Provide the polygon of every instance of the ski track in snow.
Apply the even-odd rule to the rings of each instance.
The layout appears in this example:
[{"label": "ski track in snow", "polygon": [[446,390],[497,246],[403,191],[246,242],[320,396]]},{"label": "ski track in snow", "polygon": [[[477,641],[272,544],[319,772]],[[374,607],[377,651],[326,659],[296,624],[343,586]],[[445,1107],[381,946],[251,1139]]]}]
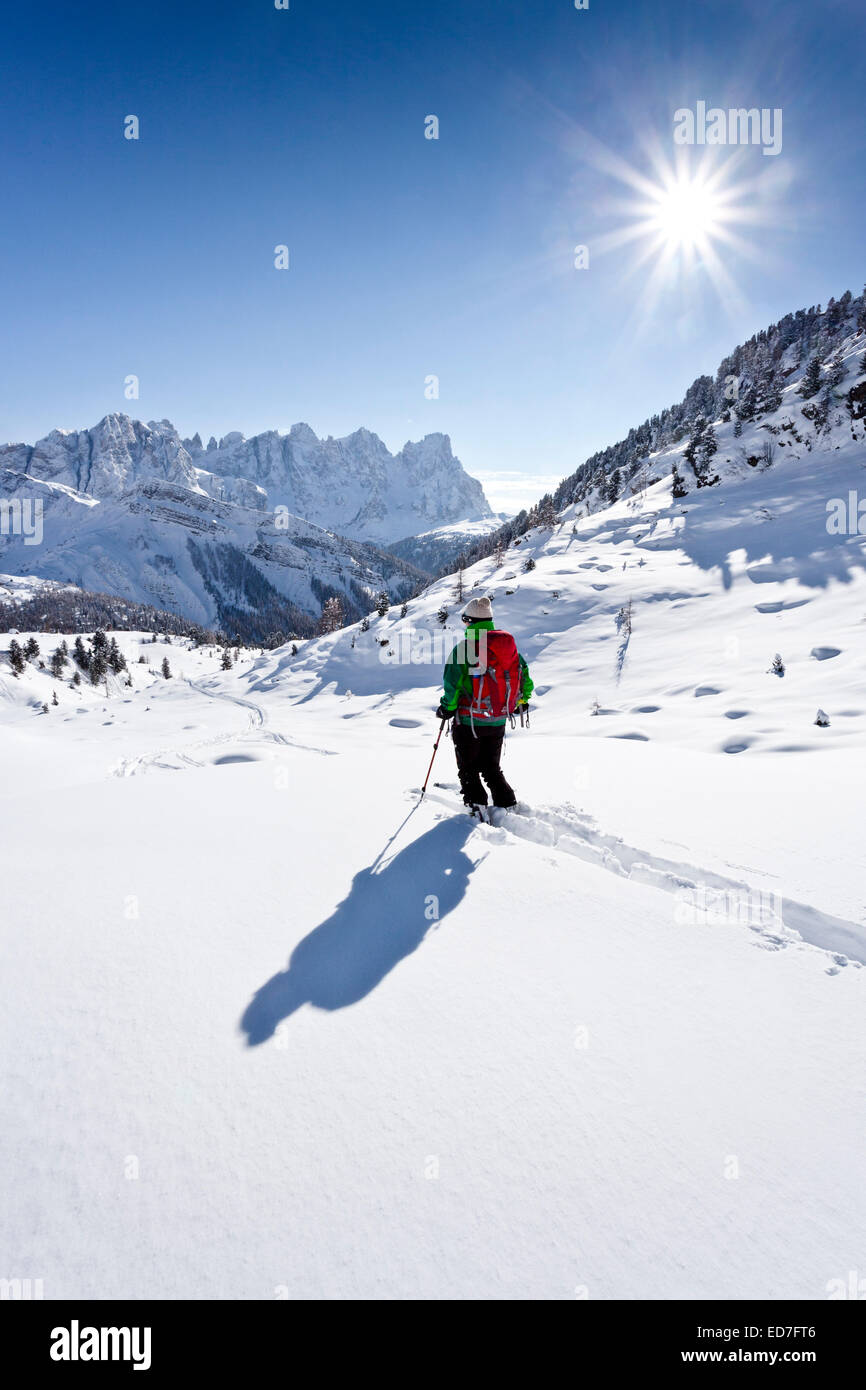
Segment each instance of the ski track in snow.
[{"label": "ski track in snow", "polygon": [[[847,964],[859,969],[866,959],[860,940],[862,932],[855,924],[779,894],[774,896],[778,912],[768,906],[765,898],[748,883],[627,845],[622,838],[599,830],[595,818],[567,804],[556,808],[533,808],[518,812],[491,807],[488,813],[490,821],[481,821],[477,829],[488,842],[506,844],[509,836],[567,853],[616,875],[673,894],[683,894],[685,912],[700,915],[695,905],[705,892],[730,895],[739,903],[761,903],[761,921],[741,923],[760,935],[763,948],[776,950],[802,942],[830,954],[833,962],[826,973],[835,974]],[[455,811],[455,801],[428,790],[426,797]],[[689,905],[688,894],[697,896]],[[712,908],[704,912],[712,920]]]},{"label": "ski track in snow", "polygon": [[212,760],[196,758],[193,754],[197,751],[214,748],[222,745],[249,741],[251,735],[255,735],[257,741],[261,740],[326,756],[335,755],[335,750],[300,743],[279,732],[268,728],[269,718],[263,707],[253,701],[222,691],[211,690],[198,681],[187,679],[186,683],[194,690],[210,699],[226,701],[245,710],[249,716],[247,728],[239,733],[234,731],[192,743],[184,748],[167,748],[144,754],[122,759],[112,770],[113,775],[120,778],[133,776],[153,769],[173,770],[202,769]]}]

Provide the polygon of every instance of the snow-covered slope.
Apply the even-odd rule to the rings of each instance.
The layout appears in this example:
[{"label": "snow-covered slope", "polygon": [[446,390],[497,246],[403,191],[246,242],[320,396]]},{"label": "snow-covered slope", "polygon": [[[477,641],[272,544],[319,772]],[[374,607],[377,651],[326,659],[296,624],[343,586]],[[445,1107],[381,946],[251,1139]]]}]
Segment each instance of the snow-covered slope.
[{"label": "snow-covered slope", "polygon": [[505,513],[498,513],[478,519],[464,519],[388,545],[389,551],[431,575],[437,575],[449,569],[455,568],[461,559],[479,539],[495,531],[509,516]]},{"label": "snow-covered slope", "polygon": [[133,688],[79,697],[65,682],[47,716],[36,698],[50,679],[30,666],[0,704],[4,847],[16,869],[3,886],[5,1112],[0,1116],[0,1182],[17,1197],[3,1219],[7,1270],[44,1278],[45,1296],[657,1298],[822,1298],[861,1263],[866,1227],[862,1174],[866,925],[861,810],[864,771],[864,536],[827,532],[828,502],[864,492],[866,448],[846,425],[810,451],[785,448],[767,470],[731,458],[722,484],[672,499],[670,477],[587,517],[584,503],[464,574],[465,594],[493,593],[498,621],[514,630],[536,682],[531,729],[508,734],[504,764],[523,806],[482,826],[460,814],[450,747],[443,740],[426,800],[416,795],[431,753],[441,661],[460,629],[453,577],[382,618],[218,672],[217,654],[165,648],[175,675],[159,678],[161,647],[144,642]]},{"label": "snow-covered slope", "polygon": [[143,480],[121,496],[99,501],[64,484],[9,472],[0,475],[0,499],[25,496],[42,504],[41,544],[33,545],[25,534],[0,535],[0,569],[26,576],[36,571],[40,577],[147,603],[204,625],[262,640],[278,633],[311,632],[326,596],[341,595],[346,613],[365,612],[381,589],[399,598],[412,592],[422,576],[397,558],[333,534],[288,513],[274,514],[215,499],[200,490],[165,481]]}]

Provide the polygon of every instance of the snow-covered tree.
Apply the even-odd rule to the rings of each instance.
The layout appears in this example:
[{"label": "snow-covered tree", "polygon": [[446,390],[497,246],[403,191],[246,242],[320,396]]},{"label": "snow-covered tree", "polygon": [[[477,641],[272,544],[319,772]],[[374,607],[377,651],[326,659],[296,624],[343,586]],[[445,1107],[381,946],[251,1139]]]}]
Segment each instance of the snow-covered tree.
[{"label": "snow-covered tree", "polygon": [[447,623],[449,615],[448,609],[444,605],[439,608],[436,616],[439,623],[443,626]]},{"label": "snow-covered tree", "polygon": [[106,656],[107,661],[110,668],[116,675],[127,668],[126,660],[119,648],[115,637],[112,636],[109,643]]},{"label": "snow-covered tree", "polygon": [[684,484],[684,481],[679,471],[675,461],[672,466],[672,475],[673,481],[672,492],[672,496],[678,499],[687,496],[688,492]]},{"label": "snow-covered tree", "polygon": [[[222,657],[220,665],[220,669],[224,671],[231,670],[233,666],[231,651],[227,645],[223,650]],[[167,657],[164,661],[164,666],[167,666]]]},{"label": "snow-covered tree", "polygon": [[531,555],[526,557],[523,567],[524,572],[532,572],[536,567],[536,563],[533,557]]},{"label": "snow-covered tree", "polygon": [[168,658],[167,656],[163,658],[161,669],[161,673],[164,679],[170,679],[172,675]]},{"label": "snow-covered tree", "polygon": [[376,600],[376,611],[379,617],[383,617],[387,616],[390,606],[390,597],[387,591],[383,590],[378,593]]},{"label": "snow-covered tree", "polygon": [[14,675],[17,677],[25,670],[26,660],[23,650],[17,640],[13,638],[10,643],[8,655],[11,669]]},{"label": "snow-covered tree", "polygon": [[40,653],[39,645],[35,638],[31,637],[26,642],[23,649],[23,653],[26,659],[32,660],[38,657]]},{"label": "snow-covered tree", "polygon": [[337,596],[332,596],[325,600],[318,626],[319,635],[324,635],[338,631],[344,625],[344,616],[342,600]]},{"label": "snow-covered tree", "polygon": [[776,653],[770,667],[770,673],[782,677],[785,675],[785,666],[780,654]]},{"label": "snow-covered tree", "polygon": [[822,383],[822,358],[819,353],[815,353],[810,358],[797,391],[803,399],[808,399],[816,394]]},{"label": "snow-covered tree", "polygon": [[835,353],[829,360],[827,364],[827,385],[831,390],[836,388],[844,379],[847,374],[847,369],[840,353]]},{"label": "snow-covered tree", "polygon": [[104,645],[94,645],[90,655],[89,665],[87,669],[90,678],[91,684],[95,685],[105,678],[108,670],[107,649],[107,638]]},{"label": "snow-covered tree", "polygon": [[50,660],[50,667],[52,675],[58,679],[62,677],[64,669],[68,662],[68,648],[65,641],[61,641],[52,654]]}]

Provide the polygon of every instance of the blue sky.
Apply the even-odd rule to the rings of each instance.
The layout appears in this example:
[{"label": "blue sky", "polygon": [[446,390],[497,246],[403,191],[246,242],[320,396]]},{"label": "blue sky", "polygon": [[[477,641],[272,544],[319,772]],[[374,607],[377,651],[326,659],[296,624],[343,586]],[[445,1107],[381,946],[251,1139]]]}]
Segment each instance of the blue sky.
[{"label": "blue sky", "polygon": [[[0,164],[5,197],[0,238],[0,440],[34,440],[55,426],[80,429],[114,410],[174,422],[182,433],[254,432],[307,420],[319,434],[343,435],[364,423],[393,447],[440,429],[498,507],[518,506],[681,393],[735,343],[790,310],[863,285],[866,194],[864,17],[860,0],[636,3],[491,0],[364,0],[292,0],[288,12],[260,2],[71,6],[51,1],[7,10],[0,64]],[[649,297],[653,257],[638,265],[648,237],[618,245],[614,233],[634,222],[636,195],[615,176],[618,160],[653,182],[673,153],[673,114],[697,103],[783,109],[783,148],[772,158],[756,147],[685,151],[688,179],[732,159],[727,178],[749,220],[737,229],[737,244],[713,243],[726,282],[719,290],[702,255],[675,254]],[[141,139],[123,139],[123,119],[132,112],[141,118]],[[290,270],[274,269],[274,246],[290,246]],[[574,269],[575,245],[589,246],[589,268]],[[440,120],[439,141],[424,139],[424,118]],[[128,374],[140,379],[140,399],[123,397]],[[439,399],[425,398],[425,379],[439,376]]]}]

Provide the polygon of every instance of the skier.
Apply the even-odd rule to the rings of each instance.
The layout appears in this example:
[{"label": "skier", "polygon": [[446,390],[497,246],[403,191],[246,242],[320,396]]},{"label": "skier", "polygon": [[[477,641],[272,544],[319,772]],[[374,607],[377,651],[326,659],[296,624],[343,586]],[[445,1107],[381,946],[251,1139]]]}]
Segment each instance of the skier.
[{"label": "skier", "polygon": [[444,693],[436,712],[438,718],[451,720],[458,772],[464,802],[472,807],[488,805],[488,796],[481,779],[488,785],[495,806],[506,808],[516,806],[516,796],[499,768],[506,721],[525,709],[534,687],[525,661],[519,653],[512,634],[495,628],[490,598],[471,599],[462,615],[467,636],[456,644],[445,665],[443,679]]}]

